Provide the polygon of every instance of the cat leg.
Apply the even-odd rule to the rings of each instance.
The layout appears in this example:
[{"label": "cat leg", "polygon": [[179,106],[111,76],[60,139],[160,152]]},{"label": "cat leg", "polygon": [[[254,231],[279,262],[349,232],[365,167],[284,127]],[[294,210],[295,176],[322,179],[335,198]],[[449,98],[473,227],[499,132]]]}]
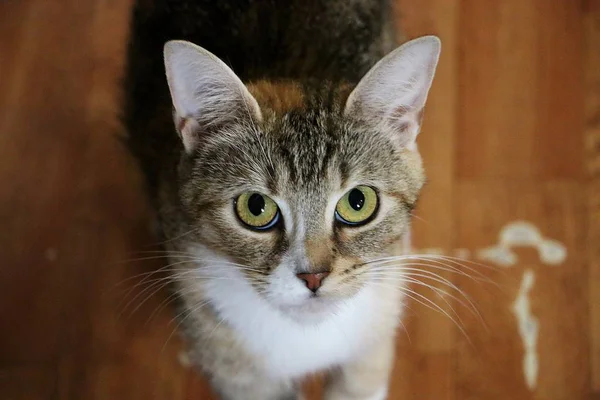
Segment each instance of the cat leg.
[{"label": "cat leg", "polygon": [[388,381],[393,365],[395,344],[393,334],[392,337],[386,339],[377,344],[369,351],[359,358],[349,363],[342,366],[330,374],[324,397],[327,400],[384,400],[387,398],[388,386]]},{"label": "cat leg", "polygon": [[207,378],[218,399],[223,400],[301,400],[300,391],[297,383],[289,379],[278,379],[269,375],[264,369],[260,367],[262,363],[260,359],[248,353],[234,338],[230,329],[224,324],[218,324],[211,320],[211,314],[205,310],[203,329],[187,330],[188,338],[196,336],[194,342],[204,346],[194,346],[188,349],[188,362],[192,365]]}]

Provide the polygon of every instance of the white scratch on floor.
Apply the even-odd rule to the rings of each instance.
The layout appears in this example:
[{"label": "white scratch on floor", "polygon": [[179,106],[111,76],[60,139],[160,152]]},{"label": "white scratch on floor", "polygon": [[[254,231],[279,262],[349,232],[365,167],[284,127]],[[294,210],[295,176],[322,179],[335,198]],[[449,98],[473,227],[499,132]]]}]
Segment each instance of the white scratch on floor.
[{"label": "white scratch on floor", "polygon": [[441,256],[445,254],[445,252],[443,248],[424,248],[419,251],[419,254],[436,255],[437,255]]},{"label": "white scratch on floor", "polygon": [[553,265],[558,265],[562,263],[566,258],[567,254],[565,246],[561,243],[557,241],[547,239],[541,243],[538,248],[540,259],[544,264]]},{"label": "white scratch on floor", "polygon": [[513,305],[512,310],[516,317],[518,323],[519,331],[524,347],[523,366],[523,370],[525,381],[531,391],[536,387],[539,367],[537,349],[537,343],[539,331],[539,322],[537,318],[532,315],[529,297],[529,294],[535,282],[535,274],[531,269],[527,269],[524,273],[518,295]]},{"label": "white scratch on floor", "polygon": [[465,260],[473,257],[481,260],[490,262],[503,267],[511,267],[516,265],[519,261],[518,254],[512,249],[527,247],[536,249],[538,253],[541,264],[554,266],[562,264],[565,260],[567,256],[567,251],[565,245],[558,241],[544,237],[536,226],[529,222],[525,221],[514,221],[505,225],[500,231],[498,235],[498,243],[484,248],[472,251],[466,248],[458,248],[451,250],[435,247],[418,249],[410,247],[410,242],[407,238],[403,243],[403,254],[421,254],[439,256],[451,255],[458,258]]},{"label": "white scratch on floor", "polygon": [[454,256],[461,259],[466,259],[470,258],[471,254],[470,250],[465,248],[458,248],[454,250]]},{"label": "white scratch on floor", "polygon": [[476,253],[480,259],[492,262],[498,265],[507,267],[515,265],[518,261],[518,257],[512,248],[517,247],[530,247],[535,248],[538,252],[541,264],[550,265],[560,265],[566,258],[567,254],[565,246],[560,242],[543,237],[539,229],[531,223],[524,221],[516,221],[508,224],[503,227],[499,234],[499,243],[480,250]]},{"label": "white scratch on floor", "polygon": [[478,258],[487,261],[491,262],[498,265],[506,267],[515,265],[518,260],[517,255],[509,248],[505,247],[501,245],[495,245],[479,250],[477,253]]},{"label": "white scratch on floor", "polygon": [[538,228],[529,222],[523,221],[515,221],[504,226],[499,233],[499,240],[500,244],[509,247],[514,247],[518,246],[523,247],[536,247],[544,240]]}]

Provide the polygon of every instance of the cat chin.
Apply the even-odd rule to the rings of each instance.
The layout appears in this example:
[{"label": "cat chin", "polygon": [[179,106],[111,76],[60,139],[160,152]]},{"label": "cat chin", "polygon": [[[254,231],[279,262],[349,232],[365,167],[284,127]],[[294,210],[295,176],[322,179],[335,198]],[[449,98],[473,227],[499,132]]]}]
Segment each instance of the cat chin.
[{"label": "cat chin", "polygon": [[340,307],[340,301],[320,296],[312,296],[301,302],[301,303],[293,305],[280,305],[276,307],[284,314],[291,319],[297,322],[311,324],[321,323],[331,317]]}]

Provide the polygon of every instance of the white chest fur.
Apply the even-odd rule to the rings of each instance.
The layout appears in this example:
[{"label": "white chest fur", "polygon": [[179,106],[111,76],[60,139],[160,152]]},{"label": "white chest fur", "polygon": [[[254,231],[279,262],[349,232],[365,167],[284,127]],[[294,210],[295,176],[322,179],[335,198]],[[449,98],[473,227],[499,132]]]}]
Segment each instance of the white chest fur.
[{"label": "white chest fur", "polygon": [[366,350],[382,333],[388,334],[395,324],[399,303],[392,308],[390,302],[394,300],[371,287],[366,287],[356,295],[342,304],[330,317],[317,324],[299,323],[284,315],[259,296],[246,282],[235,280],[217,280],[208,285],[206,294],[218,310],[221,317],[236,331],[247,350],[261,358],[269,373],[275,378],[284,379],[295,378],[346,362]]}]

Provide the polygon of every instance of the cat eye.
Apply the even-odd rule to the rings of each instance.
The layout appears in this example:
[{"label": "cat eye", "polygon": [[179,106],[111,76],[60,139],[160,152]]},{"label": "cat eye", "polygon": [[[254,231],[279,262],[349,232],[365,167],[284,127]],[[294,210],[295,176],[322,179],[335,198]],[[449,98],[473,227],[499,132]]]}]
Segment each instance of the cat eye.
[{"label": "cat eye", "polygon": [[361,185],[354,188],[347,192],[339,201],[336,206],[335,215],[337,220],[345,224],[355,226],[364,224],[370,221],[375,214],[378,207],[378,196],[374,189],[370,187]]},{"label": "cat eye", "polygon": [[274,226],[279,219],[279,209],[277,205],[272,199],[267,196],[257,192],[247,192],[240,195],[235,202],[235,208],[237,216],[244,224],[253,229],[260,230],[265,230]]}]

